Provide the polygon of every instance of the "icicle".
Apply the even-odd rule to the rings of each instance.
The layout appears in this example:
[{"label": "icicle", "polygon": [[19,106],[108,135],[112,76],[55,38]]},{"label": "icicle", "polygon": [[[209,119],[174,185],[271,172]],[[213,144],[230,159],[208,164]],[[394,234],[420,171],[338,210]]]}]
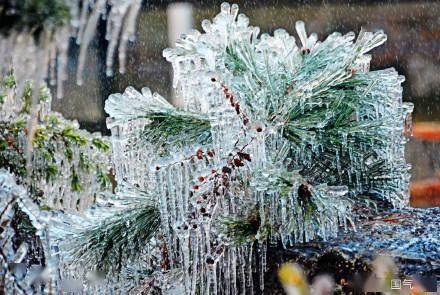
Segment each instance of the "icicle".
[{"label": "icicle", "polygon": [[92,40],[94,36],[99,19],[101,15],[102,10],[106,3],[106,0],[97,0],[90,16],[87,21],[87,23],[85,26],[85,16],[87,13],[87,5],[84,6],[82,11],[80,23],[82,24],[80,27],[79,37],[77,39],[80,45],[81,43],[80,50],[78,61],[77,75],[76,77],[78,86],[83,84],[82,76],[83,78],[83,70],[85,65],[87,52],[89,45]]},{"label": "icicle", "polygon": [[126,49],[128,41],[134,41],[136,27],[136,23],[137,17],[140,11],[142,0],[134,0],[128,11],[122,31],[121,35],[121,39],[118,51],[119,63],[119,73],[125,73],[126,61]]},{"label": "icicle", "polygon": [[119,5],[110,12],[108,22],[106,34],[106,39],[110,42],[107,49],[106,62],[106,76],[113,76],[113,66],[114,54],[116,50],[123,25],[124,17],[129,7],[129,3],[122,3],[122,5]]},{"label": "icicle", "polygon": [[304,22],[302,21],[297,21],[295,24],[295,28],[300,39],[303,47],[306,47],[307,43],[307,36]]}]

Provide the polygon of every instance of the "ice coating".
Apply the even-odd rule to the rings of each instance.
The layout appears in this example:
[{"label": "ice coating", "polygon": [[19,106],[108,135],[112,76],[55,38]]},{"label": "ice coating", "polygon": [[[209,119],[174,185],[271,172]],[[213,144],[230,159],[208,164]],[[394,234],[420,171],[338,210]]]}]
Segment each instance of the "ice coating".
[{"label": "ice coating", "polygon": [[[136,183],[149,183],[148,188],[157,193],[163,234],[167,242],[170,259],[170,269],[181,272],[181,281],[187,294],[224,294],[251,293],[264,287],[265,262],[267,243],[280,243],[286,247],[301,242],[334,237],[340,231],[355,228],[356,218],[350,210],[361,194],[375,194],[397,206],[405,206],[408,196],[409,168],[404,159],[403,121],[412,110],[412,105],[402,102],[402,77],[393,69],[369,72],[370,56],[365,53],[386,41],[386,36],[381,32],[361,32],[356,40],[354,33],[343,35],[336,32],[323,41],[317,41],[317,34],[307,35],[304,22],[297,22],[296,29],[302,44],[298,47],[294,38],[282,29],[275,30],[273,37],[267,34],[259,35],[259,28],[250,26],[247,17],[238,13],[238,5],[223,3],[219,14],[211,21],[205,19],[202,23],[203,33],[192,31],[177,41],[176,48],[164,50],[163,55],[173,65],[174,73],[173,85],[184,99],[183,110],[206,114],[210,120],[212,139],[212,148],[217,154],[205,163],[184,160],[189,153],[183,149],[174,156],[178,161],[157,157],[154,161],[161,168],[152,173],[146,173],[139,179],[129,177]],[[254,214],[256,209],[259,227],[252,241],[237,245],[221,230],[221,219],[234,220]],[[349,125],[328,132],[334,121],[336,109],[333,104],[343,104],[349,94],[360,101],[350,114]],[[106,109],[111,118],[118,116],[118,100],[123,107],[130,98],[131,88],[118,99],[112,95]],[[242,167],[228,171],[228,164],[236,153],[249,154],[251,160]],[[308,121],[301,121],[301,114],[317,106],[325,110],[319,117],[308,117]],[[213,169],[227,175],[230,184],[216,187],[216,174],[210,174]],[[130,120],[124,123],[119,119],[118,129],[145,124],[139,120]],[[133,167],[136,160],[127,154],[121,164]],[[155,151],[147,146],[140,154],[153,155]],[[375,172],[379,162],[387,168],[387,172]],[[351,85],[353,93],[348,94],[339,85]],[[115,151],[130,148],[118,142]],[[325,147],[323,136],[332,137],[329,145]],[[214,198],[209,197],[213,190],[222,192]],[[150,94],[135,101],[146,103]],[[259,282],[256,286],[254,270],[258,270]],[[319,162],[327,167],[315,165],[318,156],[323,157]],[[287,120],[294,112],[296,120]],[[124,168],[127,176],[133,170]],[[136,108],[149,108],[139,103]],[[355,85],[348,81],[363,81]],[[371,135],[371,141],[362,140]]]},{"label": "ice coating", "polygon": [[[0,244],[0,260],[2,264],[0,271],[4,280],[4,286],[5,290],[19,292],[25,294],[33,292],[33,284],[44,281],[46,282],[48,289],[54,289],[56,280],[56,272],[58,268],[57,259],[52,255],[53,249],[50,245],[48,226],[51,221],[51,219],[47,212],[41,211],[29,196],[24,187],[17,184],[14,175],[1,168],[0,173],[0,209],[1,231],[2,229]],[[28,221],[35,231],[35,237],[31,240],[22,240],[18,246],[15,239],[17,229],[13,224],[18,215],[23,215]],[[45,267],[42,266],[44,261]],[[39,264],[35,263],[37,260]]]},{"label": "ice coating", "polygon": [[[5,281],[4,289],[8,293],[18,292],[23,295],[41,291],[60,290],[61,274],[65,273],[63,259],[59,259],[60,244],[58,239],[68,230],[72,230],[67,221],[71,219],[70,215],[81,216],[85,210],[95,204],[98,193],[106,191],[109,187],[99,179],[108,172],[111,160],[110,152],[104,138],[97,134],[91,134],[84,130],[80,130],[77,122],[64,119],[60,114],[52,112],[50,106],[52,97],[46,87],[38,88],[36,97],[40,100],[36,109],[35,135],[31,142],[33,147],[31,158],[32,175],[27,174],[23,168],[25,161],[23,151],[28,141],[26,122],[30,116],[27,101],[35,90],[29,86],[29,82],[25,83],[25,92],[20,91],[19,81],[15,75],[8,75],[9,83],[0,85],[0,92],[5,95],[0,106],[1,137],[3,142],[8,141],[9,145],[2,150],[2,169],[0,169],[0,181],[1,257],[2,267],[0,271]],[[89,219],[81,217],[81,230]],[[63,224],[63,231],[58,231],[57,224]],[[98,175],[98,167],[102,168],[103,175]]]},{"label": "ice coating", "polygon": [[[251,294],[264,288],[268,246],[279,245],[286,248],[305,242],[318,240],[327,241],[341,232],[356,229],[357,218],[352,209],[358,202],[367,203],[374,197],[398,207],[406,206],[408,194],[409,168],[404,159],[404,124],[412,110],[412,105],[402,102],[402,79],[393,68],[369,72],[370,56],[365,53],[386,41],[386,36],[381,32],[361,32],[357,38],[353,32],[345,35],[334,33],[321,42],[314,33],[308,36],[304,22],[295,23],[301,45],[283,29],[275,30],[273,36],[259,33],[259,28],[249,26],[249,18],[239,13],[237,4],[222,3],[220,13],[212,21],[204,20],[202,26],[204,33],[192,31],[177,41],[176,48],[164,50],[163,55],[172,64],[174,71],[173,85],[184,99],[183,110],[173,107],[165,99],[145,88],[140,92],[129,86],[124,93],[110,95],[104,110],[110,115],[107,124],[111,130],[112,158],[117,186],[114,194],[102,194],[90,183],[90,192],[96,192],[94,203],[78,213],[53,213],[51,220],[51,244],[58,260],[59,276],[55,284],[66,278],[81,279],[85,291],[106,293],[127,291],[132,286],[138,293],[158,288],[166,294]],[[158,210],[158,232],[138,248],[129,242],[120,253],[124,263],[118,257],[110,256],[110,270],[100,286],[94,286],[86,276],[96,260],[74,262],[76,246],[87,250],[87,245],[81,244],[85,232],[115,219],[118,223],[120,238],[133,234],[132,224],[136,222],[136,211],[146,205]],[[180,134],[177,129],[162,129],[176,134],[158,148],[157,143],[145,140],[145,129],[157,123],[150,115],[157,113],[186,119],[210,140],[173,145],[176,139],[189,137],[189,130]],[[121,32],[121,15],[130,14],[129,3],[121,3],[120,10],[114,12],[115,22],[110,22],[109,38]],[[100,234],[96,243],[112,234],[109,228]],[[109,50],[114,50],[115,43],[110,42]],[[58,188],[67,185],[60,180]],[[75,242],[68,246],[64,240]]]}]

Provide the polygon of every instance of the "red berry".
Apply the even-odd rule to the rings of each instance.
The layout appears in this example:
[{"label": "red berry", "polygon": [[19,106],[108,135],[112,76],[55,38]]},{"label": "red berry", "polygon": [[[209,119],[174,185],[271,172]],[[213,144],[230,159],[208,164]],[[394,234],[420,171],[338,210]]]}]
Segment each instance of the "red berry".
[{"label": "red berry", "polygon": [[243,162],[239,159],[235,158],[234,161],[234,165],[238,167],[240,167],[244,166]]},{"label": "red berry", "polygon": [[232,172],[231,168],[230,168],[226,166],[225,165],[222,169],[222,172],[226,174],[230,174]]},{"label": "red berry", "polygon": [[238,156],[242,159],[244,159],[248,161],[251,161],[251,156],[247,153],[242,152],[238,152]]},{"label": "red berry", "polygon": [[196,153],[196,155],[198,159],[202,159],[203,157],[203,150],[202,149],[198,149]]}]

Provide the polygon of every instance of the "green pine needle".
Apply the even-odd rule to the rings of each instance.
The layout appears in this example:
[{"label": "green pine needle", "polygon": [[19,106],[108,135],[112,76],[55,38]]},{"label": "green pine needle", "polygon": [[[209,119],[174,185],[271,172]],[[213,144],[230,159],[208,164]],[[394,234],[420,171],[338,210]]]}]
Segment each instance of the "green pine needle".
[{"label": "green pine needle", "polygon": [[197,114],[181,111],[162,111],[160,112],[154,112],[147,115],[144,117],[151,120],[151,123],[145,126],[142,136],[142,142],[155,145],[159,148],[166,149],[167,146],[178,147],[194,144],[201,144],[199,145],[209,144],[212,140],[209,120],[207,118]]},{"label": "green pine needle", "polygon": [[73,257],[76,262],[80,261],[91,266],[95,266],[98,270],[105,271],[114,270],[119,271],[127,258],[131,261],[139,257],[142,249],[154,235],[158,230],[160,223],[160,214],[156,207],[148,205],[129,208],[114,216],[108,217],[101,223],[75,237],[76,244],[80,246],[73,248]]},{"label": "green pine needle", "polygon": [[224,219],[222,222],[223,230],[226,236],[230,238],[233,243],[239,245],[248,242],[253,241],[259,230],[261,221],[260,220],[259,214],[257,210],[254,210],[249,214],[250,215],[240,219],[239,218],[231,219]]}]

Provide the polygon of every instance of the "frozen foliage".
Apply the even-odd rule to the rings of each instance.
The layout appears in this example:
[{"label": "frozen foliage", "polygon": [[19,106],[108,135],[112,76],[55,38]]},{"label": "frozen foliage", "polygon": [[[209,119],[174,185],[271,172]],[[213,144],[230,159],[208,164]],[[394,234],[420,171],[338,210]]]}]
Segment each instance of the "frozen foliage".
[{"label": "frozen foliage", "polygon": [[[161,257],[155,245],[160,242],[156,240],[149,245],[145,242],[150,240],[159,226],[159,213],[153,205],[153,200],[152,196],[126,183],[120,183],[119,188],[122,192],[116,194],[104,193],[97,196],[95,204],[83,213],[65,215],[59,212],[54,214],[50,228],[52,236],[51,241],[53,245],[60,245],[59,262],[60,282],[67,279],[72,279],[87,282],[83,291],[94,294],[98,292],[107,293],[117,290],[128,290],[153,270],[153,264],[159,264]],[[115,274],[104,281],[103,272]]]},{"label": "frozen foliage", "polygon": [[[124,94],[112,94],[106,102],[105,110],[112,115],[108,120],[107,126],[112,132],[112,143],[115,148],[113,158],[113,163],[116,168],[116,178],[147,188],[145,181],[152,181],[144,175],[150,170],[154,170],[158,160],[158,155],[166,154],[169,162],[180,161],[182,149],[185,155],[193,153],[194,149],[194,143],[209,143],[211,139],[210,126],[206,116],[178,110],[157,93],[153,93],[147,88],[143,88],[141,94],[133,88],[128,86]],[[154,179],[151,188],[155,186]],[[189,147],[184,144],[189,142]],[[137,164],[133,165],[134,160]]]},{"label": "frozen foliage", "polygon": [[[96,202],[98,192],[105,191],[109,186],[108,174],[110,159],[110,147],[104,138],[97,134],[93,135],[79,128],[78,123],[66,120],[60,115],[50,111],[51,95],[46,87],[37,88],[38,105],[35,120],[31,121],[34,126],[34,132],[30,142],[32,146],[29,167],[24,152],[27,148],[29,129],[26,124],[29,119],[33,88],[31,82],[25,82],[21,96],[18,92],[18,84],[15,75],[11,74],[0,78],[0,169],[0,252],[2,285],[1,289],[8,293],[28,294],[60,289],[59,271],[64,267],[58,260],[59,247],[57,237],[62,236],[57,230],[58,223],[68,224],[66,216],[53,210],[57,209],[61,212],[82,212]],[[84,224],[89,220],[83,217]]]},{"label": "frozen foliage", "polygon": [[[63,94],[63,83],[67,78],[67,54],[70,38],[75,38],[77,43],[81,44],[77,72],[77,83],[82,85],[82,78],[88,47],[95,34],[96,28],[100,19],[105,19],[107,24],[106,33],[106,38],[109,42],[106,59],[107,75],[113,75],[113,62],[116,49],[118,49],[119,64],[121,73],[125,72],[126,49],[129,40],[134,40],[137,16],[141,7],[141,0],[77,0],[73,1],[59,0],[58,5],[69,10],[69,18],[61,19],[56,23],[46,23],[45,19],[41,19],[40,30],[33,27],[26,27],[21,30],[12,30],[5,35],[0,34],[0,76],[5,76],[13,69],[17,81],[16,90],[20,98],[26,87],[25,83],[32,82],[32,96],[30,97],[27,127],[29,135],[24,150],[26,156],[27,170],[31,170],[32,140],[31,136],[35,133],[35,123],[39,107],[38,94],[40,88],[48,81],[50,85],[57,85],[56,96],[60,98]],[[38,7],[44,11],[51,11],[46,7]],[[41,31],[37,37],[35,31]],[[39,5],[48,5],[47,2]]]},{"label": "frozen foliage", "polygon": [[[2,267],[0,271],[4,286],[2,286],[6,293],[29,294],[38,291],[41,282],[46,282],[48,289],[53,289],[53,281],[56,262],[52,259],[51,250],[49,246],[47,226],[49,219],[47,213],[39,209],[28,195],[24,187],[17,185],[13,175],[3,169],[0,172],[0,219],[1,223],[0,248],[0,260]],[[17,235],[27,230],[31,229],[35,238],[31,240],[17,239]],[[14,220],[18,214],[26,224],[21,224],[21,228],[14,223]],[[45,264],[46,268],[41,267]]]},{"label": "frozen foliage", "polygon": [[2,98],[0,105],[0,141],[2,145],[0,160],[2,166],[14,173],[20,183],[26,185],[33,198],[49,208],[70,209],[82,211],[94,202],[95,194],[109,185],[107,175],[110,164],[110,145],[98,134],[91,134],[84,130],[80,130],[77,122],[64,119],[61,115],[50,110],[51,96],[47,88],[43,87],[37,90],[38,101],[36,117],[32,124],[34,132],[31,142],[30,165],[27,165],[24,151],[28,148],[29,132],[28,123],[30,116],[30,106],[33,88],[31,83],[26,82],[22,96],[18,93],[17,80],[13,74],[3,78],[4,82],[0,86],[0,94]]},{"label": "frozen foliage", "polygon": [[[192,31],[177,41],[176,48],[164,50],[164,56],[174,67],[174,86],[185,102],[182,110],[175,110],[156,94],[144,89],[141,94],[130,87],[124,94],[112,95],[105,105],[110,117],[117,180],[136,184],[157,196],[156,205],[160,213],[160,234],[166,246],[166,262],[156,266],[158,273],[178,272],[186,294],[221,294],[251,293],[257,289],[263,289],[267,242],[287,246],[316,239],[325,240],[336,235],[341,228],[355,227],[355,217],[351,211],[352,204],[359,202],[373,204],[375,200],[382,200],[398,207],[405,206],[408,197],[409,168],[404,159],[405,128],[409,128],[412,105],[402,102],[402,77],[393,69],[369,71],[370,56],[365,53],[385,42],[387,36],[382,32],[373,33],[361,31],[359,35],[334,33],[321,42],[315,34],[307,35],[303,21],[295,23],[300,45],[283,29],[276,30],[273,36],[266,34],[259,35],[259,28],[250,26],[248,18],[238,12],[238,6],[224,3],[214,21],[204,20],[202,26],[205,32]],[[150,115],[160,112],[170,123],[169,129],[163,129],[164,135],[151,142],[151,133],[157,125],[157,118]],[[155,272],[148,286],[166,286]],[[209,141],[184,142],[189,136],[197,139],[209,131]],[[158,143],[173,151],[164,154],[162,149],[157,148]],[[183,128],[176,122],[183,122],[193,128]],[[183,120],[197,115],[199,120]],[[253,278],[258,269],[259,283]]]},{"label": "frozen foliage", "polygon": [[[173,85],[184,100],[183,109],[177,109],[145,87],[141,93],[130,87],[122,94],[112,94],[106,102],[113,155],[112,159],[117,185],[114,194],[98,194],[95,175],[82,170],[87,193],[94,200],[77,212],[48,211],[42,216],[50,216],[49,237],[43,238],[45,260],[50,262],[50,273],[56,274],[48,288],[66,291],[66,282],[80,281],[76,288],[91,293],[147,293],[159,290],[165,294],[242,294],[264,289],[267,245],[289,246],[314,240],[326,241],[342,231],[356,227],[357,217],[351,208],[360,202],[373,206],[377,200],[399,208],[407,203],[409,168],[404,159],[404,132],[408,131],[412,106],[402,102],[402,77],[393,69],[369,71],[370,57],[366,53],[387,40],[382,32],[373,33],[361,31],[359,35],[334,33],[321,42],[315,34],[307,35],[303,21],[295,23],[300,45],[283,29],[276,30],[273,36],[259,33],[259,28],[250,26],[247,17],[238,13],[238,6],[224,3],[214,21],[202,21],[203,33],[193,31],[179,39],[175,48],[164,50],[164,56],[174,67]],[[112,37],[120,34],[122,19],[129,13],[129,20],[134,22],[136,8],[132,15],[129,8],[138,2],[115,1],[110,14],[114,13],[108,32]],[[74,193],[64,191],[69,170],[62,168],[60,176],[49,185],[41,179],[51,204],[60,196],[72,204]],[[93,6],[90,26],[82,22],[84,39],[94,27],[106,2],[97,0]],[[86,167],[80,157],[87,144],[71,147],[71,172]],[[90,158],[95,164],[106,163],[106,154],[92,149]],[[55,164],[66,165],[60,147],[55,146],[54,153]],[[8,115],[18,104],[7,99],[2,114]],[[80,138],[68,128],[67,137],[77,142]],[[30,157],[38,165],[46,162],[46,158]],[[3,207],[9,205],[8,196],[0,202]],[[5,184],[15,184],[9,176]],[[19,281],[12,277],[11,285]],[[110,42],[109,50],[116,46]]]}]

